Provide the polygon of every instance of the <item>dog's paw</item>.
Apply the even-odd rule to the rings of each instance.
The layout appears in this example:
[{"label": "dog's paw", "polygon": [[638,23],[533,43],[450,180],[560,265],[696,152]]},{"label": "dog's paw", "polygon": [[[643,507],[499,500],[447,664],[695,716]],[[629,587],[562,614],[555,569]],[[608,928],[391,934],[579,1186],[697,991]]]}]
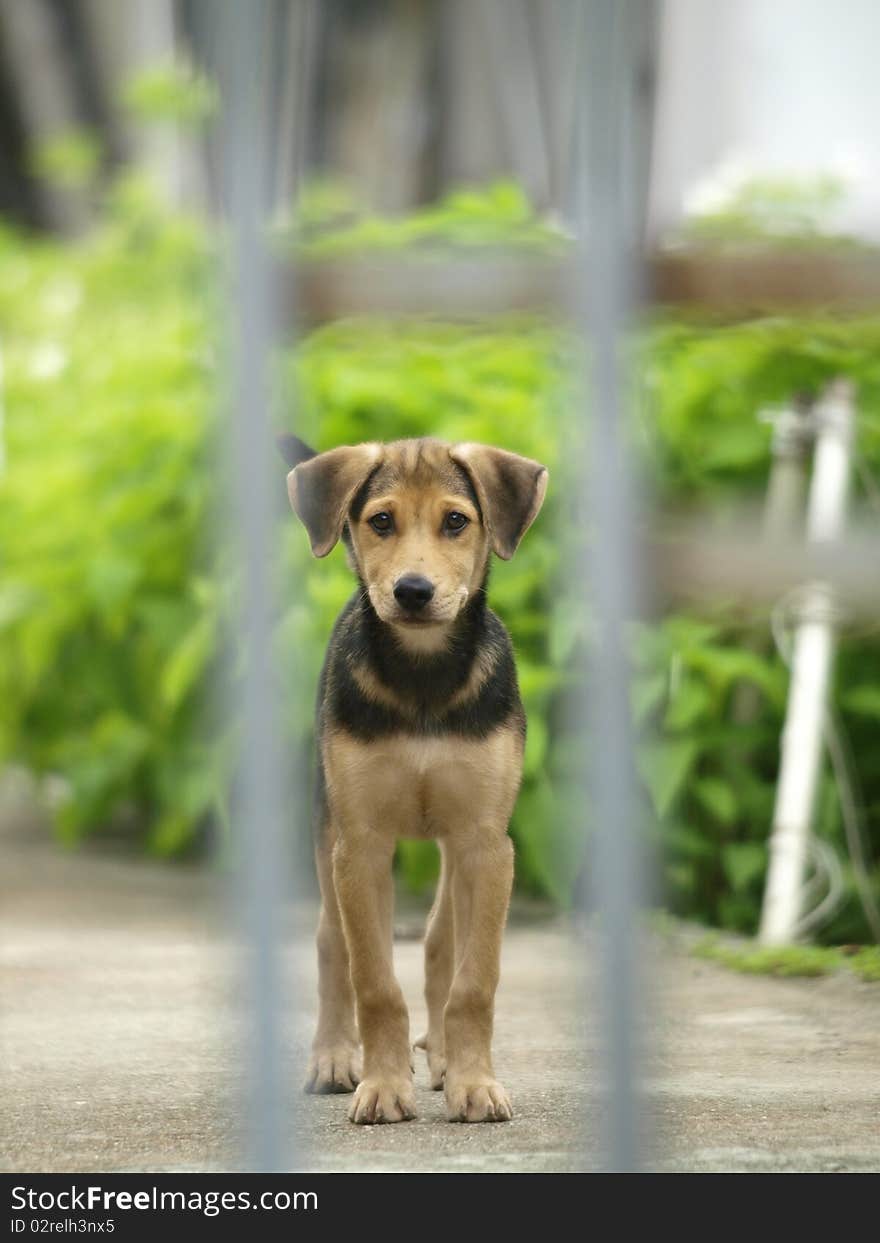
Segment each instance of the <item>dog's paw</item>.
[{"label": "dog's paw", "polygon": [[404,1077],[372,1078],[367,1077],[358,1085],[349,1115],[350,1122],[367,1125],[412,1120],[416,1115],[414,1094],[411,1082]]},{"label": "dog's paw", "polygon": [[451,1077],[447,1074],[445,1088],[447,1115],[450,1122],[491,1122],[506,1121],[512,1119],[512,1109],[507,1095],[501,1084],[493,1078],[472,1076],[461,1078]]},{"label": "dog's paw", "polygon": [[314,1050],[310,1058],[304,1088],[304,1092],[316,1094],[347,1093],[354,1092],[360,1080],[358,1052],[357,1047],[348,1043],[336,1045],[323,1046]]},{"label": "dog's paw", "polygon": [[417,1040],[414,1044],[413,1048],[425,1050],[428,1063],[431,1086],[433,1090],[440,1091],[444,1086],[446,1070],[446,1064],[445,1051],[436,1047],[426,1034]]}]

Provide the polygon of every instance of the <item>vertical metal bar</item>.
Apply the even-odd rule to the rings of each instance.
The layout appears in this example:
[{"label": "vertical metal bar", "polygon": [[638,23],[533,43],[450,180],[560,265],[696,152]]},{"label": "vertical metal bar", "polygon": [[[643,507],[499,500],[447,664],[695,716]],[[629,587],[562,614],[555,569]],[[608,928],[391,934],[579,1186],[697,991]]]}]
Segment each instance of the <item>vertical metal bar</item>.
[{"label": "vertical metal bar", "polygon": [[548,119],[539,88],[534,41],[530,36],[529,17],[524,0],[478,0],[476,7],[477,18],[483,25],[490,72],[494,80],[494,93],[498,101],[501,125],[505,135],[510,163],[531,199],[543,208],[550,204],[550,153],[547,139]]},{"label": "vertical metal bar", "polygon": [[241,586],[240,635],[247,659],[240,691],[243,731],[233,818],[236,893],[245,936],[245,998],[249,1048],[245,1070],[246,1168],[269,1172],[286,1168],[282,1020],[283,975],[280,951],[282,903],[291,872],[285,840],[279,717],[271,652],[273,621],[271,574],[276,490],[271,488],[273,453],[268,419],[267,366],[273,335],[273,303],[265,241],[266,127],[260,106],[267,11],[265,0],[224,0],[219,4],[208,4],[204,16],[218,20],[219,63],[224,106],[224,167],[230,228],[232,281],[229,290],[233,379],[230,448],[234,508]]},{"label": "vertical metal bar", "polygon": [[[284,48],[287,62],[280,91],[279,146],[274,189],[276,210],[287,212],[292,210],[303,178],[307,170],[309,130],[309,122],[312,115],[312,97],[321,13],[316,0],[299,0],[288,8]],[[293,59],[293,68],[288,62]]]},{"label": "vertical metal bar", "polygon": [[633,287],[633,177],[626,158],[636,156],[632,133],[633,27],[644,7],[638,0],[585,0],[582,118],[584,179],[581,193],[579,307],[587,350],[590,406],[586,530],[590,532],[584,607],[595,624],[595,649],[588,682],[584,717],[591,725],[591,806],[595,821],[591,859],[593,888],[599,915],[599,944],[605,1085],[608,1092],[603,1164],[613,1171],[630,1171],[640,1167],[640,1105],[637,1088],[638,963],[637,924],[640,907],[637,825],[625,631],[636,607],[636,567],[633,482],[627,460],[624,427],[626,388],[623,367],[624,335]]}]

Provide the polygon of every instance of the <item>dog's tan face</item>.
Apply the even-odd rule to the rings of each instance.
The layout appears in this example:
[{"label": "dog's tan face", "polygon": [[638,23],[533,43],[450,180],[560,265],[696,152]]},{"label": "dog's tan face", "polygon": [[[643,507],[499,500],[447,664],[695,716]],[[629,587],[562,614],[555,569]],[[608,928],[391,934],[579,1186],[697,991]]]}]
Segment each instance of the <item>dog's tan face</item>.
[{"label": "dog's tan face", "polygon": [[452,461],[446,446],[422,446],[413,442],[388,453],[369,483],[357,516],[352,512],[348,518],[354,561],[380,619],[405,631],[441,628],[451,623],[484,580],[490,545],[475,493],[463,468]]},{"label": "dog's tan face", "polygon": [[354,565],[381,620],[391,625],[409,648],[429,650],[442,644],[452,622],[483,583],[491,548],[507,560],[541,507],[548,474],[541,464],[488,446],[472,444],[453,445],[426,439],[345,447],[328,451],[295,468],[288,477],[291,503],[308,530],[315,556],[324,556],[333,548],[347,522]]}]

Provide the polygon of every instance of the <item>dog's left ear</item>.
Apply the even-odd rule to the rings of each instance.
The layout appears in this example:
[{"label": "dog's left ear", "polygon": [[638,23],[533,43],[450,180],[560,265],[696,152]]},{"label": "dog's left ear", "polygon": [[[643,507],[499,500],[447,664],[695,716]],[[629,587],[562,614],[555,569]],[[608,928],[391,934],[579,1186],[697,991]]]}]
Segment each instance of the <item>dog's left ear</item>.
[{"label": "dog's left ear", "polygon": [[545,495],[548,481],[548,470],[540,463],[507,451],[476,443],[454,445],[450,451],[451,458],[467,471],[477,494],[494,551],[505,561],[511,558],[523,536],[539,512]]},{"label": "dog's left ear", "polygon": [[320,454],[298,465],[287,476],[288,493],[292,507],[307,529],[314,555],[319,558],[328,555],[339,539],[351,504],[357,492],[382,458],[382,446],[373,442],[354,446],[343,446]]}]

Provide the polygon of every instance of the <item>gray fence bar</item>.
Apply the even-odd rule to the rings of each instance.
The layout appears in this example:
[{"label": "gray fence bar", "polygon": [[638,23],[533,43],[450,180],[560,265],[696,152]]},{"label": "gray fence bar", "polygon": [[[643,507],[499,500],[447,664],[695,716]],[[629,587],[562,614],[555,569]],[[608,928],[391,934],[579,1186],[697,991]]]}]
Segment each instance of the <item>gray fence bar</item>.
[{"label": "gray fence bar", "polygon": [[590,668],[584,717],[590,723],[590,802],[594,825],[590,865],[599,925],[598,931],[604,1082],[603,1166],[614,1171],[634,1171],[641,1163],[640,1104],[636,1087],[639,1013],[637,924],[640,906],[636,804],[624,629],[635,610],[637,571],[633,485],[627,461],[623,425],[627,391],[622,362],[632,285],[632,264],[638,215],[633,205],[637,152],[634,122],[637,38],[646,8],[639,0],[587,0],[584,33],[582,123],[585,181],[581,200],[579,298],[588,365],[589,425],[586,526],[591,535],[586,567],[584,608],[595,624],[595,654]]},{"label": "gray fence bar", "polygon": [[264,38],[268,25],[266,0],[225,0],[205,7],[203,17],[215,21],[223,102],[223,158],[232,248],[230,306],[233,379],[229,440],[234,510],[233,534],[237,536],[241,585],[241,640],[248,659],[241,689],[244,725],[233,814],[235,893],[245,940],[243,1001],[246,1036],[244,1166],[269,1173],[287,1168],[292,1155],[286,1151],[286,1078],[282,1047],[282,1023],[287,1021],[281,953],[283,901],[291,873],[283,796],[277,682],[271,651],[273,620],[271,578],[277,490],[271,488],[273,473],[281,480],[281,467],[275,460],[268,419],[267,378],[269,349],[274,338],[270,270],[265,247],[266,127],[261,110]]}]

